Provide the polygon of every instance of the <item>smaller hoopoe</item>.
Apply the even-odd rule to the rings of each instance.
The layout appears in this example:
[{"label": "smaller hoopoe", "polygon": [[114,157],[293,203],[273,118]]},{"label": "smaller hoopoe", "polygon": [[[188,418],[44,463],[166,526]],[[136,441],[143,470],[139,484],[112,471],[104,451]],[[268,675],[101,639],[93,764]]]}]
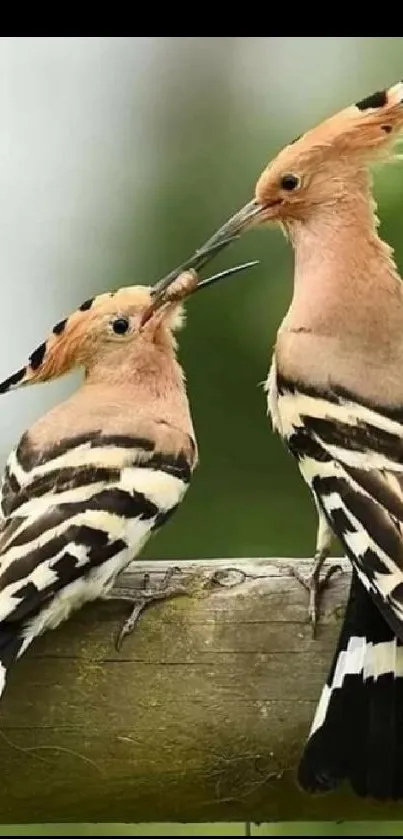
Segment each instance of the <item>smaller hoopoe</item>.
[{"label": "smaller hoopoe", "polygon": [[[0,696],[5,686],[7,671],[38,635],[57,626],[88,601],[107,596],[118,574],[134,559],[149,538],[170,518],[184,497],[198,460],[198,449],[182,369],[177,360],[175,333],[185,321],[181,297],[215,282],[218,278],[256,263],[227,270],[200,283],[194,269],[178,275],[155,314],[149,313],[154,289],[142,286],[127,287],[89,299],[67,318],[57,323],[48,339],[31,354],[28,364],[0,384],[0,393],[57,378],[77,367],[85,368],[84,380],[70,398],[53,408],[26,431],[7,459],[1,486],[0,565]],[[160,590],[142,592],[138,599],[130,598],[134,611],[123,627],[118,642],[131,630],[145,604],[183,592],[167,576]],[[187,265],[200,267],[216,252],[215,248],[188,261]]]},{"label": "smaller hoopoe", "polygon": [[380,799],[403,799],[403,285],[390,247],[379,235],[370,171],[373,161],[392,160],[403,133],[403,81],[377,91],[324,120],[281,150],[258,177],[254,198],[215,234],[204,247],[221,244],[255,224],[279,223],[293,246],[295,260],[293,294],[289,309],[278,330],[267,387],[269,409],[274,427],[295,459],[319,511],[318,562],[310,587],[314,597],[318,581],[318,566],[329,551],[332,535],[338,538],[353,567],[350,594],[337,646],[298,769],[299,786],[310,792],[327,792],[346,779],[358,795]]}]

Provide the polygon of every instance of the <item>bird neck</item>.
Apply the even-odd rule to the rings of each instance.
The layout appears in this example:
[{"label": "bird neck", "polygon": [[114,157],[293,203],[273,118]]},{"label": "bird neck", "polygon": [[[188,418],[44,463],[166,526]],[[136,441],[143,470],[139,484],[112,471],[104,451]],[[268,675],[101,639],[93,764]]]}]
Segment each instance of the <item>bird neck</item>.
[{"label": "bird neck", "polygon": [[403,365],[403,286],[395,265],[390,247],[377,234],[377,221],[370,193],[346,189],[343,198],[332,205],[318,207],[304,223],[294,224],[289,231],[295,253],[294,293],[290,307],[277,335],[275,350],[277,370],[286,378],[324,389],[338,385],[374,404],[401,406],[403,399],[401,372]]},{"label": "bird neck", "polygon": [[117,402],[127,405],[127,410],[133,417],[154,419],[173,426],[194,438],[194,432],[187,395],[183,371],[176,358],[173,347],[159,346],[153,343],[145,344],[139,342],[136,346],[121,348],[115,353],[110,351],[87,369],[83,388],[89,395],[99,393],[108,402]]},{"label": "bird neck", "polygon": [[323,335],[336,336],[343,332],[360,337],[359,323],[365,327],[365,337],[369,339],[374,330],[385,332],[385,321],[390,324],[395,320],[397,300],[399,304],[399,315],[402,315],[402,286],[393,257],[393,251],[379,236],[377,231],[378,221],[369,185],[360,184],[359,188],[352,185],[344,188],[341,198],[335,203],[315,207],[304,221],[291,223],[288,228],[295,255],[294,293],[290,308],[282,325],[282,329],[311,332]]}]

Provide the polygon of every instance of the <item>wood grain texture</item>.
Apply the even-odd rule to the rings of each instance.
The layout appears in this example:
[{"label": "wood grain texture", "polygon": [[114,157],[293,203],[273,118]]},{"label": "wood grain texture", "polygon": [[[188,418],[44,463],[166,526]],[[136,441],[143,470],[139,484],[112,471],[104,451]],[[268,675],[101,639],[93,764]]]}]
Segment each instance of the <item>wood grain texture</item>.
[{"label": "wood grain texture", "polygon": [[[333,654],[349,584],[349,565],[342,559],[343,573],[334,578],[324,599],[317,639],[313,642],[307,619],[307,594],[288,570],[292,563],[308,572],[311,563],[305,560],[272,559],[178,562],[189,594],[148,608],[118,654],[113,646],[118,628],[130,609],[127,604],[100,602],[85,608],[57,630],[42,637],[13,669],[1,705],[0,746],[0,823],[53,822],[93,822],[302,821],[350,819],[401,819],[403,808],[364,803],[345,790],[319,799],[305,795],[296,788],[294,771]],[[142,584],[145,571],[155,580],[160,579],[167,566],[164,562],[135,563],[119,582],[119,587],[136,591]]]}]

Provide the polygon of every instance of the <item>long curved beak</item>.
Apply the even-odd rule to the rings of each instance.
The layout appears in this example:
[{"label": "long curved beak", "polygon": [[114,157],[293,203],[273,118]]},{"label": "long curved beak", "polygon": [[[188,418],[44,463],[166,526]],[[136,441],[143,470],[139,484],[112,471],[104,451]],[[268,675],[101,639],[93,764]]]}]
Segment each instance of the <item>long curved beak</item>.
[{"label": "long curved beak", "polygon": [[254,260],[249,262],[238,265],[215,274],[201,281],[192,289],[190,291],[188,296],[205,288],[227,277],[243,271],[254,266],[259,264],[259,260]]},{"label": "long curved beak", "polygon": [[[255,200],[252,200],[233,216],[187,260],[155,284],[152,289],[153,311],[160,306],[164,298],[164,294],[167,289],[178,277],[182,273],[192,269],[198,272],[216,255],[239,237],[241,233],[263,214],[264,207]],[[198,287],[204,287],[221,278],[245,269],[256,263],[249,263],[244,266],[239,266],[221,274],[203,281]]]},{"label": "long curved beak", "polygon": [[[172,304],[183,300],[195,293],[221,280],[259,264],[259,260],[255,260],[246,263],[240,264],[224,270],[196,283],[196,285],[189,285],[187,289],[181,289],[180,293],[175,294],[172,288],[172,294],[169,287],[163,290],[152,302],[141,318],[141,329],[147,323],[154,313],[166,304]],[[177,274],[170,282],[170,286],[180,275]],[[197,276],[195,273],[195,280]]]},{"label": "long curved beak", "polygon": [[238,238],[246,229],[250,227],[256,222],[260,222],[265,211],[267,208],[255,200],[251,200],[234,215],[202,246],[201,250],[218,247],[224,247],[231,242]]},{"label": "long curved beak", "polygon": [[216,255],[237,237],[220,236],[218,240],[214,237],[214,242],[210,240],[204,244],[201,248],[197,249],[191,257],[155,284],[152,289],[152,297],[156,301],[165,291],[178,277],[181,273],[191,270],[199,271]]}]

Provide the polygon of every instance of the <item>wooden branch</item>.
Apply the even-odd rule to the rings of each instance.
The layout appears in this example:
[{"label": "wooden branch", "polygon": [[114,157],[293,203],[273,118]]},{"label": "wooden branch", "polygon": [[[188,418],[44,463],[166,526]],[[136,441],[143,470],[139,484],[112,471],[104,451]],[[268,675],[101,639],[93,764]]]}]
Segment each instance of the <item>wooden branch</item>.
[{"label": "wooden branch", "polygon": [[[0,753],[0,822],[124,822],[271,821],[402,818],[403,808],[365,803],[345,790],[318,799],[301,793],[295,786],[294,772],[334,651],[349,583],[349,564],[342,559],[343,573],[333,579],[324,600],[317,640],[313,641],[307,619],[307,594],[288,569],[292,563],[307,574],[311,563],[306,560],[228,560],[179,562],[189,595],[160,603],[146,611],[133,635],[126,640],[120,653],[115,652],[114,637],[131,607],[117,603],[97,603],[85,608],[57,630],[42,637],[12,670],[1,704]],[[142,585],[144,572],[160,579],[168,565],[164,562],[135,563],[120,581],[120,586],[134,590]]]}]

